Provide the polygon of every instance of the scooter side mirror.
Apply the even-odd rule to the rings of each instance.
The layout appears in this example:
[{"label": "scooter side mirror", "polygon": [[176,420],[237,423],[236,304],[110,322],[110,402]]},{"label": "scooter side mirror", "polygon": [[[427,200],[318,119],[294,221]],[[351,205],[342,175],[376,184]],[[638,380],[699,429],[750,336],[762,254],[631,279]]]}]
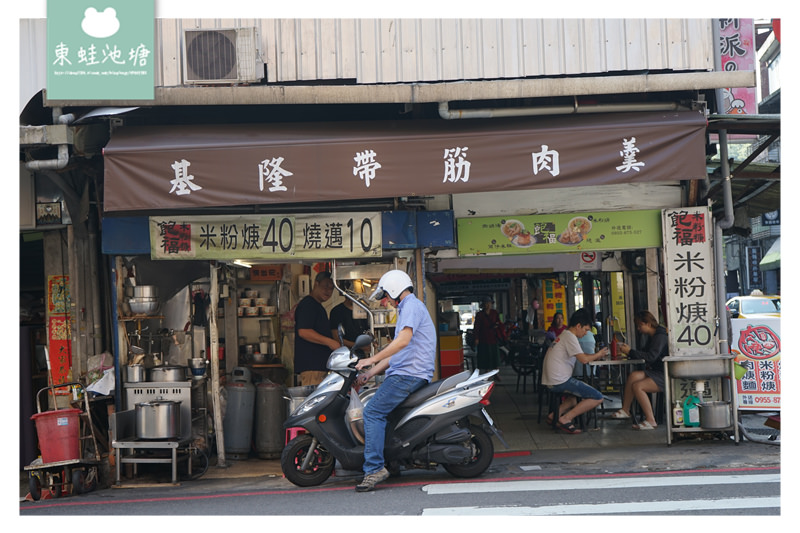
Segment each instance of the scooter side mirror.
[{"label": "scooter side mirror", "polygon": [[373,338],[371,334],[362,334],[357,337],[351,350],[351,354],[353,354],[358,350],[370,345],[373,341]]}]

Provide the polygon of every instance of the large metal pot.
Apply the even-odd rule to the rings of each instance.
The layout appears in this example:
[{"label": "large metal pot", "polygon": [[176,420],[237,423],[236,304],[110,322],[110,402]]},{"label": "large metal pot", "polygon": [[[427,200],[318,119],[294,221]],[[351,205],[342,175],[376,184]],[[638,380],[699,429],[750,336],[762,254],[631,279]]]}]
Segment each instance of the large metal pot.
[{"label": "large metal pot", "polygon": [[700,427],[707,429],[721,429],[731,427],[731,407],[729,402],[719,401],[711,401],[713,402],[700,403],[699,407]]},{"label": "large metal pot", "polygon": [[145,374],[145,369],[144,365],[140,364],[133,364],[125,367],[126,371],[126,382],[131,383],[138,383],[146,381]]},{"label": "large metal pot", "polygon": [[162,366],[157,366],[150,369],[150,381],[155,382],[171,382],[186,381],[186,367],[180,366],[174,366],[164,365]]},{"label": "large metal pot", "polygon": [[181,423],[180,410],[181,401],[157,399],[150,401],[137,403],[135,407],[136,437],[142,439],[165,439],[176,438],[180,436]]},{"label": "large metal pot", "polygon": [[153,285],[139,285],[134,287],[134,298],[158,299],[158,287]]},{"label": "large metal pot", "polygon": [[137,297],[139,298],[130,298],[128,301],[131,312],[138,315],[152,315],[159,309],[159,300],[154,298]]}]

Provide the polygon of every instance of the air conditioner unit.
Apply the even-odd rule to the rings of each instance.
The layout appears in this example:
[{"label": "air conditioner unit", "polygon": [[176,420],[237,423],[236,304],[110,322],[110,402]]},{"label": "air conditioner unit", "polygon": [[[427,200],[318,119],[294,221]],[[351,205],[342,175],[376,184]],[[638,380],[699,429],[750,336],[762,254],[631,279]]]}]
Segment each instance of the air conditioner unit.
[{"label": "air conditioner unit", "polygon": [[184,84],[228,84],[256,82],[264,78],[264,67],[259,48],[260,41],[257,29],[253,27],[229,29],[192,29],[184,31],[183,64]]}]

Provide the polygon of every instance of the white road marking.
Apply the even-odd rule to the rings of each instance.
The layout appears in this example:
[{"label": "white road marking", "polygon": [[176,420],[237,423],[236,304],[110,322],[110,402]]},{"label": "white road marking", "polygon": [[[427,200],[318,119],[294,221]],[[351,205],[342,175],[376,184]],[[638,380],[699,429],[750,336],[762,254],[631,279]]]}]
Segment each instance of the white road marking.
[{"label": "white road marking", "polygon": [[663,476],[641,477],[620,477],[593,479],[544,480],[534,480],[495,482],[450,483],[425,485],[421,489],[431,495],[459,494],[501,492],[577,490],[623,489],[637,487],[661,487],[678,485],[685,486],[700,486],[746,483],[780,483],[780,474],[736,475],[719,476]]},{"label": "white road marking", "polygon": [[490,507],[454,507],[423,509],[422,516],[455,516],[478,515],[517,516],[585,515],[628,514],[650,512],[659,513],[681,511],[679,512],[709,510],[772,508],[780,509],[780,497],[765,497],[763,498],[735,498],[715,500],[702,500],[635,502],[631,502],[600,504],[587,504],[529,507],[512,507],[508,506]]}]

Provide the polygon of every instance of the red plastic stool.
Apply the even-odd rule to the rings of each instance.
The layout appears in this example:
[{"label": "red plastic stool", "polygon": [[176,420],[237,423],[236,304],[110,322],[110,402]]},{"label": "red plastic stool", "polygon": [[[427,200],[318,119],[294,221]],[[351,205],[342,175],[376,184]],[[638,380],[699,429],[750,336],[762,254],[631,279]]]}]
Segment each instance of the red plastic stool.
[{"label": "red plastic stool", "polygon": [[291,428],[287,428],[285,433],[286,437],[285,444],[287,444],[293,439],[299,435],[308,433],[305,429],[301,427],[293,427]]}]

